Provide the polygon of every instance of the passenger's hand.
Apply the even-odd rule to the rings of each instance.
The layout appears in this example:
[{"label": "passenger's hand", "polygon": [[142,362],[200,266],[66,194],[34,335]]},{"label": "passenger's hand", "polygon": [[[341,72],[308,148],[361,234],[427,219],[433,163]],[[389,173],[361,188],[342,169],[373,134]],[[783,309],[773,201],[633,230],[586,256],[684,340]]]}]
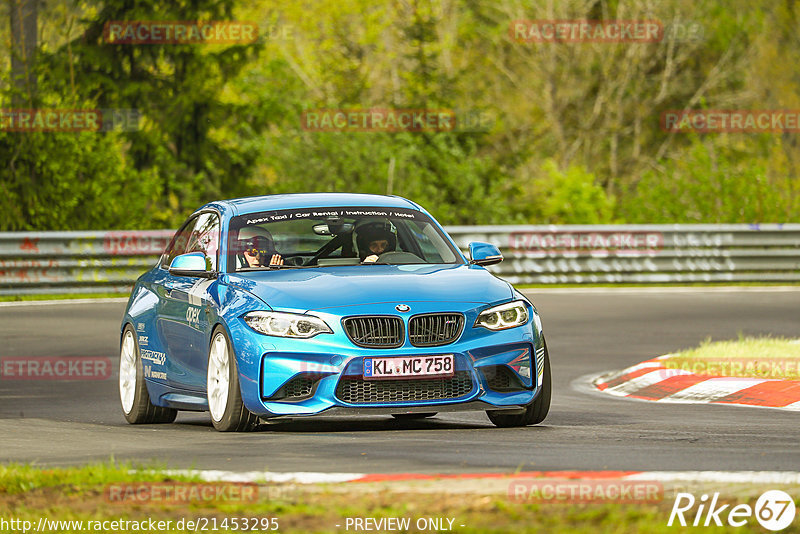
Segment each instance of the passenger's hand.
[{"label": "passenger's hand", "polygon": [[274,254],[271,259],[269,264],[270,266],[277,265],[284,265],[284,261],[282,257],[278,254]]},{"label": "passenger's hand", "polygon": [[364,259],[362,263],[374,263],[378,260],[379,256],[374,254],[369,256],[368,256]]}]

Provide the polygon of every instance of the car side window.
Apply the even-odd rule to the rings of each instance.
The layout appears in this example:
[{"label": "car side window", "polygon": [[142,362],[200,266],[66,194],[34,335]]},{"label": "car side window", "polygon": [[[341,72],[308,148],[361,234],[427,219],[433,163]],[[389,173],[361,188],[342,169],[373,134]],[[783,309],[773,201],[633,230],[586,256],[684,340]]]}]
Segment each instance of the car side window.
[{"label": "car side window", "polygon": [[176,233],[162,256],[163,260],[161,266],[165,268],[168,268],[174,258],[179,255],[185,253],[190,235],[199,216],[195,216],[186,221]]},{"label": "car side window", "polygon": [[207,259],[207,266],[210,270],[217,271],[217,258],[219,246],[220,230],[220,222],[217,214],[210,212],[200,214],[189,237],[186,252],[203,252]]}]

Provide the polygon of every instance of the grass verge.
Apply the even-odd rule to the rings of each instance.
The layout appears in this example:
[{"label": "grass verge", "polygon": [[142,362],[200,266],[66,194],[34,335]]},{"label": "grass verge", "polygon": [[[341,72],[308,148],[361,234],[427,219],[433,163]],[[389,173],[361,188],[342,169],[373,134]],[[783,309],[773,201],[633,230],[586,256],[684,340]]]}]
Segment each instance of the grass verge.
[{"label": "grass verge", "polygon": [[800,339],[790,339],[779,337],[741,337],[737,340],[711,342],[708,338],[699,347],[679,352],[665,359],[665,366],[669,369],[681,369],[697,375],[703,375],[794,380],[800,380]]},{"label": "grass verge", "polygon": [[159,466],[144,470],[134,470],[130,464],[124,463],[116,463],[111,459],[109,462],[90,464],[78,467],[63,467],[45,468],[32,465],[12,463],[0,465],[0,496],[6,496],[19,494],[35,490],[42,490],[55,488],[86,487],[111,483],[130,482],[154,482],[172,480],[192,482],[199,479],[188,476],[177,477],[163,473],[163,469]]},{"label": "grass verge", "polygon": [[[377,523],[382,519],[408,520],[407,532],[433,532],[448,531],[469,533],[600,532],[630,533],[639,532],[674,532],[676,527],[666,526],[675,497],[665,489],[663,499],[657,502],[627,503],[608,502],[592,503],[559,503],[511,499],[508,495],[509,482],[502,479],[474,484],[456,479],[423,488],[412,483],[382,485],[378,484],[352,483],[321,485],[261,484],[256,498],[243,501],[233,501],[217,498],[173,502],[159,498],[140,499],[142,493],[133,492],[135,502],[117,502],[109,498],[108,485],[150,483],[179,483],[177,478],[156,471],[131,472],[129,466],[109,463],[75,468],[44,469],[21,465],[0,466],[0,518],[28,521],[35,526],[45,517],[54,532],[52,521],[81,521],[80,528],[76,523],[56,525],[59,532],[90,532],[90,521],[161,521],[167,528],[150,531],[172,532],[210,530],[213,524],[220,530],[248,530],[313,533],[367,531],[353,527],[353,520],[369,518]],[[721,502],[754,504],[762,489],[722,497]],[[750,522],[736,532],[764,531],[752,517]],[[188,528],[187,521],[201,521],[207,528]],[[109,531],[149,530],[126,525]],[[793,487],[785,488],[796,500],[800,489]],[[728,531],[713,527],[702,530],[713,532]],[[241,529],[245,521],[256,528]],[[388,529],[371,528],[375,532]],[[233,528],[235,518],[239,528]]]}]

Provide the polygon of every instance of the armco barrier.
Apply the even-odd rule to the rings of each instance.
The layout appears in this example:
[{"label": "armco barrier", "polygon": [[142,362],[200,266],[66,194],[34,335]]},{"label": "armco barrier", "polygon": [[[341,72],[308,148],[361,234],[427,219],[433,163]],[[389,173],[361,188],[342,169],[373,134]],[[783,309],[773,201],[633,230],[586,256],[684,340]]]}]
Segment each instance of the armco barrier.
[{"label": "armco barrier", "polygon": [[[470,241],[485,241],[499,245],[506,260],[489,269],[511,282],[525,284],[588,283],[782,282],[800,281],[800,224],[763,224],[759,225],[658,225],[454,226],[446,229],[464,251]],[[0,294],[127,291],[138,276],[153,265],[171,237],[172,230],[140,231],[0,233]]]},{"label": "armco barrier", "polygon": [[800,224],[736,224],[732,225],[592,225],[451,227],[447,229],[463,250],[470,241],[487,241],[497,244],[504,253],[505,260],[491,270],[512,283],[548,284],[561,283],[681,283],[704,282],[785,282],[800,281]]},{"label": "armco barrier", "polygon": [[127,292],[137,277],[152,266],[166,247],[173,234],[171,230],[150,231],[115,231],[0,233],[0,294]]}]

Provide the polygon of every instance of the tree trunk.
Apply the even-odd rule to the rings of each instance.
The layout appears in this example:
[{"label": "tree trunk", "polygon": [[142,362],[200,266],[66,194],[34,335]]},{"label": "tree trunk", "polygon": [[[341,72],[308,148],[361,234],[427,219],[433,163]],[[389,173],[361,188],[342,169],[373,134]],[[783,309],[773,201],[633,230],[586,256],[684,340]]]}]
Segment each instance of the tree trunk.
[{"label": "tree trunk", "polygon": [[36,92],[36,77],[34,67],[34,58],[37,45],[37,21],[38,11],[37,0],[9,0],[11,36],[11,69],[14,92],[12,98],[12,103],[15,107],[25,105],[33,106],[33,99]]}]

